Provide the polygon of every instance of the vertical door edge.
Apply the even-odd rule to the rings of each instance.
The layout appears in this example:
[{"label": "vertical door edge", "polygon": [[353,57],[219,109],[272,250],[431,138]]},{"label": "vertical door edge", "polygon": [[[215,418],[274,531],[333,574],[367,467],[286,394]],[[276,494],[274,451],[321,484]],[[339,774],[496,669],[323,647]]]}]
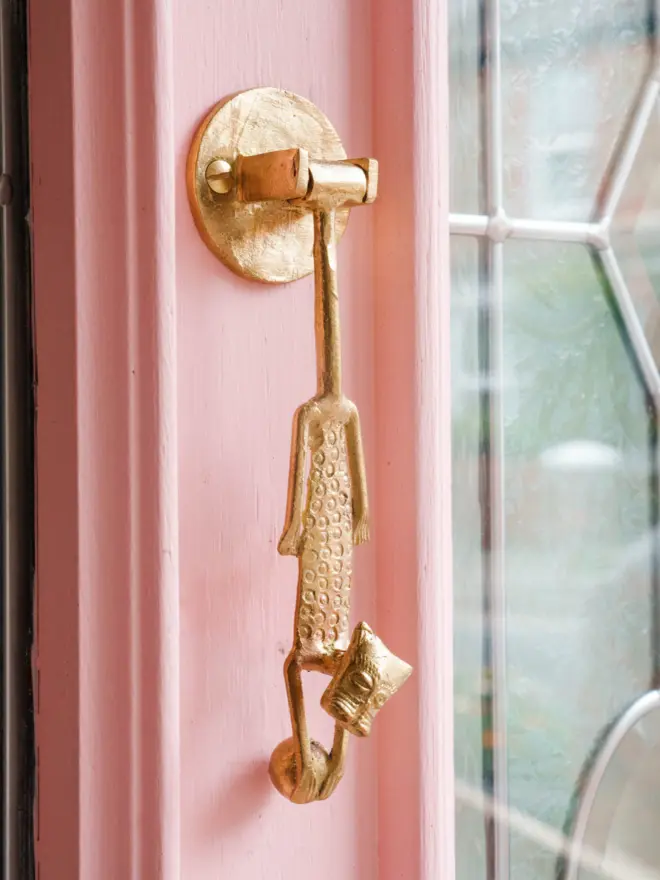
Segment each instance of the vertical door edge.
[{"label": "vertical door edge", "polygon": [[30,11],[30,101],[36,354],[38,366],[36,444],[37,512],[37,626],[34,659],[38,777],[36,848],[40,877],[122,877],[179,878],[179,654],[176,351],[174,253],[173,77],[170,0],[129,0],[118,7],[100,0],[33,0]]},{"label": "vertical door edge", "polygon": [[381,198],[377,207],[375,237],[375,286],[377,453],[377,576],[379,626],[388,640],[417,666],[408,694],[402,694],[381,731],[379,745],[379,859],[381,880],[403,876],[449,880],[454,876],[451,457],[451,390],[449,334],[450,314],[448,209],[448,100],[446,4],[441,0],[374,3],[374,151],[381,161]]}]

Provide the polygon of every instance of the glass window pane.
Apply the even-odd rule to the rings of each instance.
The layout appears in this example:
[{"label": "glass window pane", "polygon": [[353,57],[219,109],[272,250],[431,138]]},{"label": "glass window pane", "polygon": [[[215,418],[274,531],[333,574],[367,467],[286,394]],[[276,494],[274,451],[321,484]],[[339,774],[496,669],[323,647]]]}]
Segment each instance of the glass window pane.
[{"label": "glass window pane", "polygon": [[[660,110],[652,74],[660,54],[657,0],[456,0],[450,4],[450,58],[452,210],[457,214],[492,213],[475,239],[454,235],[452,277],[455,661],[457,880],[623,880],[660,875],[660,850],[651,831],[660,825],[660,797],[642,766],[660,751],[660,676],[660,560],[658,418],[660,394]],[[480,228],[464,217],[454,228]]]},{"label": "glass window pane", "polygon": [[455,212],[479,213],[482,208],[480,169],[481,156],[480,119],[480,45],[478,3],[473,0],[462,0],[449,4],[448,12],[452,36],[449,52],[452,87],[450,93],[450,209]]},{"label": "glass window pane", "polygon": [[504,178],[506,212],[518,216],[587,220],[593,213],[599,187],[634,98],[640,88],[649,60],[647,33],[649,0],[502,0],[502,55]]},{"label": "glass window pane", "polygon": [[454,651],[455,688],[455,758],[457,797],[457,877],[485,877],[485,827],[479,803],[482,783],[482,731],[481,708],[482,674],[482,618],[481,533],[479,499],[480,387],[478,307],[479,303],[479,245],[475,239],[455,237],[452,246],[452,399],[453,421],[453,479],[462,489],[453,495],[455,587],[455,628]]},{"label": "glass window pane", "polygon": [[[510,242],[505,246],[504,357],[514,382],[504,389],[505,485],[506,694],[509,804],[555,831],[561,831],[582,765],[606,723],[649,685],[651,678],[650,617],[652,589],[650,446],[653,418],[612,299],[587,248],[551,243]],[[556,853],[519,832],[511,835],[511,878],[554,880]]]}]

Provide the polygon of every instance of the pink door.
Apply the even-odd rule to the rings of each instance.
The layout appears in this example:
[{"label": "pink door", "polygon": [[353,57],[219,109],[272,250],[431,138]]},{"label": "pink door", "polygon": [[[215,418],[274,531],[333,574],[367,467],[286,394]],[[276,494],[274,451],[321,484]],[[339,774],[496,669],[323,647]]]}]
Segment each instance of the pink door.
[{"label": "pink door", "polygon": [[[31,11],[31,130],[37,355],[38,625],[34,659],[37,687],[38,799],[37,858],[40,880],[142,880],[419,878],[451,880],[453,844],[450,510],[445,11],[440,0],[342,0],[325,4],[303,0],[178,0],[33,0]],[[285,285],[261,285],[233,274],[206,246],[193,221],[186,192],[186,160],[195,129],[217,101],[254,86],[285,88],[310,100],[332,121],[350,156],[374,156],[381,162],[377,203],[355,210],[337,254],[345,390],[360,410],[371,505],[371,540],[355,550],[352,623],[367,619],[391,649],[413,665],[416,673],[378,717],[372,737],[352,740],[343,780],[328,800],[295,805],[276,792],[267,775],[272,748],[291,733],[282,665],[289,650],[297,573],[295,562],[276,553],[285,512],[292,412],[315,392],[314,285],[311,276]],[[333,724],[317,705],[327,678],[305,677],[310,729],[329,748]]]}]

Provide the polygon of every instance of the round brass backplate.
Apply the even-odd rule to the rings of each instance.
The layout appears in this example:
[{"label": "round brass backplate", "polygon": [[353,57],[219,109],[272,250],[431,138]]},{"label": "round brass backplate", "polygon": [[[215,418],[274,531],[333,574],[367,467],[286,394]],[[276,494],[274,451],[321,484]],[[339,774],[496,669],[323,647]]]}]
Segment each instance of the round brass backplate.
[{"label": "round brass backplate", "polygon": [[[238,154],[246,156],[277,150],[299,147],[308,150],[310,157],[325,160],[345,160],[346,154],[337,132],[322,112],[308,100],[290,92],[273,88],[256,88],[232,96],[214,107],[200,125],[193,139],[188,158],[187,173],[188,196],[196,224],[206,244],[227,266],[239,275],[264,282],[279,283],[293,281],[313,272],[313,219],[308,209],[285,202],[275,201],[244,203],[237,200],[234,189],[227,194],[215,194],[206,181],[206,169],[212,160],[221,159],[233,164]],[[349,210],[345,208],[337,211],[336,232],[339,239],[346,226]]]}]

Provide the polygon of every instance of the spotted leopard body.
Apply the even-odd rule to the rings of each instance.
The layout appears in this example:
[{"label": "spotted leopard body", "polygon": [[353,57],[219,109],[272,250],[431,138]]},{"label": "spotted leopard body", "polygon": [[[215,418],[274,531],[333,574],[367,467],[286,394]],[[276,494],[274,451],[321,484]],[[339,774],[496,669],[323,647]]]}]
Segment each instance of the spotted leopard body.
[{"label": "spotted leopard body", "polygon": [[320,426],[312,439],[311,460],[308,481],[308,492],[301,539],[296,630],[296,636],[305,655],[324,655],[336,649],[345,650],[349,642],[349,621],[353,539],[353,519],[351,486],[345,426],[337,421]]}]

